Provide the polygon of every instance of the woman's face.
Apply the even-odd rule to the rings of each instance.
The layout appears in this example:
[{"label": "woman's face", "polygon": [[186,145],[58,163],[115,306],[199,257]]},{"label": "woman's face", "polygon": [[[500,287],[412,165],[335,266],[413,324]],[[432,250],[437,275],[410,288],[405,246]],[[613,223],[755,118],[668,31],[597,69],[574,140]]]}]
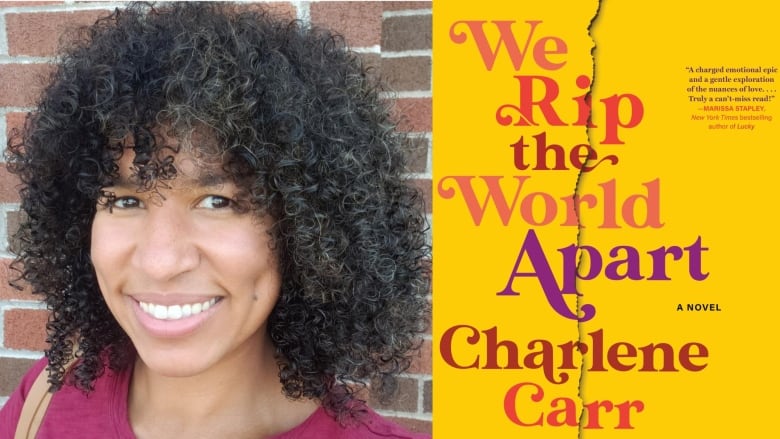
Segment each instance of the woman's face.
[{"label": "woman's face", "polygon": [[267,319],[279,295],[281,279],[275,254],[270,247],[269,229],[272,219],[246,210],[236,209],[237,186],[223,175],[219,166],[205,168],[183,149],[174,157],[178,175],[172,181],[157,184],[156,190],[140,192],[131,172],[133,151],[127,150],[119,162],[120,177],[115,185],[103,189],[112,195],[106,204],[98,206],[92,229],[91,256],[101,291],[111,312],[132,341],[142,361],[152,370],[165,376],[195,376],[225,361],[240,361],[272,352],[266,330]]}]

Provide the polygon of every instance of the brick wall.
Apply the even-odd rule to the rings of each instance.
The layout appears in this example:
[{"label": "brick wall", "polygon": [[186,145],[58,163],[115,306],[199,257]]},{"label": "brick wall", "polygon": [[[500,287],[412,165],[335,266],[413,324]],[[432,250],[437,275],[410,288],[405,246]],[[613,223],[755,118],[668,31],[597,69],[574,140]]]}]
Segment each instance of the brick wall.
[{"label": "brick wall", "polygon": [[[353,49],[362,54],[388,84],[391,91],[385,98],[394,100],[401,128],[415,138],[410,153],[413,177],[425,192],[430,215],[431,158],[431,2],[321,2],[293,1],[270,3],[275,12],[341,31]],[[43,78],[48,71],[61,34],[73,27],[90,23],[117,5],[106,2],[47,1],[43,2],[8,1],[0,3],[0,153],[5,149],[8,131],[23,124],[24,114],[30,111]],[[8,239],[18,221],[18,198],[15,178],[8,173],[0,158],[0,406],[16,386],[21,376],[34,360],[42,356],[46,311],[42,305],[24,292],[18,292],[7,285],[9,263],[12,257],[8,248]],[[418,431],[431,432],[431,341],[429,335],[424,342],[421,356],[401,379],[401,393],[389,406],[372,401],[379,412]]]}]

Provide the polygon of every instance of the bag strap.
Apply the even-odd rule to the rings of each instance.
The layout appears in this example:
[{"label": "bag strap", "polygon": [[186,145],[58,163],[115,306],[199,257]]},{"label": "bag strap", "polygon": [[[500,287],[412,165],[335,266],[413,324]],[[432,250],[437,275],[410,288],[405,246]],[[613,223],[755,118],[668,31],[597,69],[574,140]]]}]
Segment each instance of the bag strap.
[{"label": "bag strap", "polygon": [[[35,439],[38,430],[52,398],[53,393],[48,391],[50,386],[48,382],[50,376],[46,367],[38,375],[32,385],[24,402],[20,415],[15,434],[14,439]],[[76,360],[75,355],[65,366],[66,374]]]}]

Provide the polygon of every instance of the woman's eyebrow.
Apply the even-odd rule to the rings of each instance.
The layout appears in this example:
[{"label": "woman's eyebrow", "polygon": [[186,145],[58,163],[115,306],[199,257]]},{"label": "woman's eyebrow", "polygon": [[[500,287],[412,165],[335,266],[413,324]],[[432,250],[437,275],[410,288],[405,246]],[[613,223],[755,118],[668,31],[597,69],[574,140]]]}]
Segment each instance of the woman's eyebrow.
[{"label": "woman's eyebrow", "polygon": [[[180,175],[173,177],[173,180],[179,179],[186,187],[216,187],[232,181],[230,177],[223,173],[205,172],[199,172],[196,176]],[[135,175],[119,175],[109,186],[126,189],[139,187],[139,178]]]},{"label": "woman's eyebrow", "polygon": [[133,188],[138,186],[138,179],[134,176],[119,175],[117,178],[112,180],[108,187],[114,187],[118,188],[125,189]]},{"label": "woman's eyebrow", "polygon": [[220,186],[232,180],[228,176],[222,173],[201,172],[194,178],[185,178],[183,181],[188,184],[193,184],[200,187],[211,187]]}]

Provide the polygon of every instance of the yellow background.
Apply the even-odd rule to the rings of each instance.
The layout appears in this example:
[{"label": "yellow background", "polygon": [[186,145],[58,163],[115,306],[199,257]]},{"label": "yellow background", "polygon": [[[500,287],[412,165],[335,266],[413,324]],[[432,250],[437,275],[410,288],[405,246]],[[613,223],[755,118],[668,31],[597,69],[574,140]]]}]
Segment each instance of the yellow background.
[{"label": "yellow background", "polygon": [[[522,427],[511,422],[503,412],[506,390],[520,382],[537,382],[545,391],[544,401],[533,404],[525,393],[518,397],[521,418],[531,422],[558,396],[581,402],[642,400],[644,411],[630,415],[634,429],[613,429],[618,420],[614,412],[601,415],[604,428],[580,431],[583,438],[732,437],[767,437],[772,434],[780,382],[774,367],[775,316],[780,304],[775,278],[779,237],[774,204],[778,157],[778,103],[763,104],[776,120],[758,123],[755,130],[708,130],[706,121],[691,121],[697,105],[688,101],[688,67],[778,66],[776,14],[759,1],[640,2],[611,0],[594,1],[434,2],[434,346],[434,436],[441,438],[480,437],[578,438],[578,427]],[[582,302],[596,306],[597,316],[583,325],[555,314],[535,280],[516,280],[517,296],[496,296],[505,286],[529,227],[516,212],[506,227],[490,206],[480,226],[475,225],[458,190],[455,198],[441,198],[436,186],[454,187],[447,175],[503,175],[507,193],[514,194],[514,175],[530,175],[520,195],[542,190],[557,198],[571,194],[578,181],[579,171],[520,171],[514,168],[512,144],[522,136],[528,142],[545,130],[548,142],[568,147],[590,141],[600,155],[615,154],[621,160],[614,166],[604,163],[580,178],[579,193],[601,194],[599,184],[615,178],[619,201],[632,194],[645,192],[640,184],[660,178],[661,229],[599,229],[600,209],[582,212],[581,243],[599,248],[607,262],[607,251],[617,245],[630,245],[640,250],[642,275],[650,276],[651,263],[646,251],[673,245],[687,247],[700,235],[706,250],[701,262],[709,277],[701,283],[688,278],[688,258],[667,264],[672,281],[611,281],[603,277],[578,283]],[[526,342],[544,338],[557,345],[603,328],[606,344],[622,341],[638,346],[664,342],[678,348],[686,342],[700,342],[709,348],[708,366],[702,372],[585,372],[581,388],[579,371],[574,371],[567,384],[550,384],[539,370],[484,370],[452,368],[443,361],[438,348],[442,333],[456,325],[470,325],[481,331],[497,326],[500,338],[514,341],[523,353]],[[517,74],[554,76],[562,90],[556,108],[564,121],[573,121],[576,108],[571,98],[583,94],[573,83],[578,74],[594,74],[591,50],[595,46],[594,121],[599,128],[499,126],[494,117],[497,106],[518,103]],[[565,39],[569,54],[551,56],[567,65],[550,73],[535,66],[530,49],[519,72],[515,72],[502,49],[493,71],[486,70],[472,39],[457,45],[449,39],[450,26],[457,20],[512,20],[521,49],[530,29],[525,20],[540,20],[530,45],[544,35]],[[617,93],[631,93],[643,100],[644,118],[638,127],[619,131],[625,145],[602,145],[604,108],[599,100]],[[561,282],[559,249],[577,242],[578,227],[560,227],[564,211],[559,203],[559,222],[535,228],[554,273]],[[463,336],[456,336],[452,354],[463,364],[484,355],[484,342],[468,345]],[[677,311],[677,304],[718,303],[721,312]],[[598,10],[591,37],[587,28]],[[485,189],[476,185],[481,200]]]}]

